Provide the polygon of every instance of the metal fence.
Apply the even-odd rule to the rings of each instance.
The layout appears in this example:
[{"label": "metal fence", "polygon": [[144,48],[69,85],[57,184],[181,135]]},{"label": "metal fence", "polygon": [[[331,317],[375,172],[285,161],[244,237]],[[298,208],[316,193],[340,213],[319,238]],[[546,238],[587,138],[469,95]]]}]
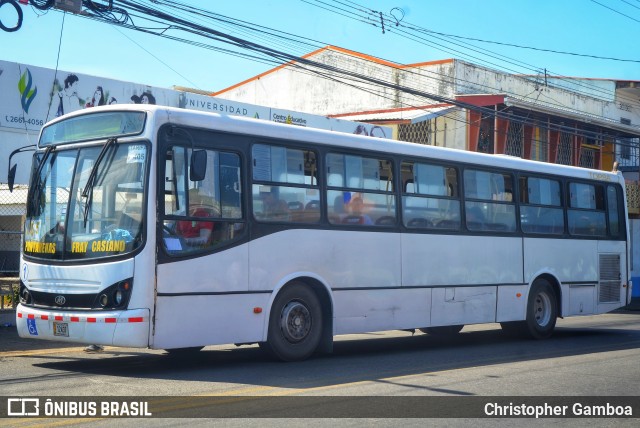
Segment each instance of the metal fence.
[{"label": "metal fence", "polygon": [[0,275],[6,276],[16,274],[19,269],[19,256],[22,237],[22,229],[28,190],[27,186],[17,185],[11,193],[6,184],[0,184]]}]

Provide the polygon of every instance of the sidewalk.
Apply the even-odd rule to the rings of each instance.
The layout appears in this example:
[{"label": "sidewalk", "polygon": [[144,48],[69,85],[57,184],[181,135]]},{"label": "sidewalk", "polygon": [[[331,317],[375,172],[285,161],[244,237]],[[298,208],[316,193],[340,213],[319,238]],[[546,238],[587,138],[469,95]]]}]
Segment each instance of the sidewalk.
[{"label": "sidewalk", "polygon": [[[0,325],[0,352],[23,351],[64,348],[83,347],[83,345],[75,343],[59,342],[54,341],[36,340],[19,338],[15,324],[15,311],[0,311],[0,317],[3,321]],[[11,316],[9,327],[5,327],[4,319],[9,317]]]}]

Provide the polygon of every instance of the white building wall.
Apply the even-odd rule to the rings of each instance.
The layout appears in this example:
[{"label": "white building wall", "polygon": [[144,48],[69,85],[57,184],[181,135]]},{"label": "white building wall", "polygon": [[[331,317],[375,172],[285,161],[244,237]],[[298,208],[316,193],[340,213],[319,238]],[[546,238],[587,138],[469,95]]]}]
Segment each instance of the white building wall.
[{"label": "white building wall", "polygon": [[[405,88],[447,99],[454,99],[456,95],[485,94],[499,94],[553,109],[608,119],[618,124],[621,118],[629,118],[633,124],[640,123],[640,111],[626,107],[616,99],[615,81],[604,81],[588,79],[547,79],[547,87],[543,76],[525,76],[508,74],[459,60],[446,60],[406,66],[387,62],[338,48],[328,47],[308,56],[310,60],[322,63],[341,71],[375,79]],[[217,93],[216,97],[237,101],[271,106],[315,114],[328,115],[422,106],[440,103],[432,98],[417,95],[372,83],[357,82],[327,70],[315,70],[322,74],[314,73],[312,67],[299,63],[295,63],[273,70],[230,89]],[[463,142],[466,133],[457,133],[449,147],[466,148]],[[321,74],[332,76],[328,80]],[[464,121],[454,128],[462,127]],[[564,88],[553,86],[561,84]]]},{"label": "white building wall", "polygon": [[634,112],[626,111],[624,106],[616,102],[616,94],[615,81],[607,81],[603,82],[586,79],[547,79],[547,87],[543,75],[537,76],[522,76],[503,73],[462,61],[456,59],[456,94],[503,94],[550,108],[565,110],[574,113],[597,116],[611,120],[616,123],[620,123],[620,117],[630,118],[633,123],[640,123],[640,116]]},{"label": "white building wall", "polygon": [[[439,102],[434,100],[377,84],[354,80],[333,74],[329,71],[297,63],[270,72],[248,81],[234,88],[215,94],[219,98],[274,107],[322,115],[422,106]],[[443,96],[453,97],[455,88],[453,84],[454,64],[452,60],[431,65],[427,64],[417,67],[402,68],[399,64],[384,63],[358,57],[331,49],[325,49],[309,59],[356,75],[391,83],[412,90]],[[324,78],[322,74],[332,74],[331,80]]]}]

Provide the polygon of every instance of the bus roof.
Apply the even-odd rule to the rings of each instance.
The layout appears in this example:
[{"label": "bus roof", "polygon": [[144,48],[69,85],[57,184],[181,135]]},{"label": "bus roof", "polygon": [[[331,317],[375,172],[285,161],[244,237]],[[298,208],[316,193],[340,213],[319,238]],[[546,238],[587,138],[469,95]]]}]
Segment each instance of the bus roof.
[{"label": "bus roof", "polygon": [[71,117],[103,111],[145,111],[153,117],[152,121],[155,125],[146,129],[145,133],[156,132],[158,127],[167,122],[182,125],[234,133],[294,141],[300,141],[323,145],[386,152],[390,154],[432,158],[438,160],[477,165],[483,167],[507,168],[542,174],[552,174],[605,181],[625,182],[621,174],[604,171],[523,159],[506,155],[487,154],[381,138],[365,136],[278,123],[267,120],[237,116],[221,115],[217,113],[146,104],[119,104],[82,110],[55,119],[52,123]]}]

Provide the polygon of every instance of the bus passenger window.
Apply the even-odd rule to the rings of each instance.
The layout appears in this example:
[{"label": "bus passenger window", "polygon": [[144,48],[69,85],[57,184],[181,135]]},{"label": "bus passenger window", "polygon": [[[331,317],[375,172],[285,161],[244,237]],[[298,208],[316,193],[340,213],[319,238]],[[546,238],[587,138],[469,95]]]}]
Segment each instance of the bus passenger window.
[{"label": "bus passenger window", "polygon": [[327,157],[327,171],[328,187],[327,194],[329,222],[336,225],[363,226],[394,226],[396,222],[396,198],[394,192],[392,163],[388,160],[364,157],[353,155],[330,153]]},{"label": "bus passenger window", "polygon": [[253,170],[252,201],[254,218],[260,221],[273,222],[291,222],[312,223],[320,221],[319,199],[320,195],[317,183],[317,169],[315,152],[304,150],[261,144],[255,144],[252,150],[253,162]]},{"label": "bus passenger window", "polygon": [[570,207],[567,212],[569,231],[572,235],[593,236],[605,236],[607,233],[606,218],[606,208],[604,200],[604,186],[597,184],[577,183],[571,182],[569,185],[569,203]]},{"label": "bus passenger window", "polygon": [[458,199],[458,172],[455,168],[437,165],[407,162],[402,162],[402,177],[404,185],[403,208],[403,218],[405,227],[415,229],[437,229],[454,230],[460,228],[460,203]]},{"label": "bus passenger window", "polygon": [[564,212],[562,207],[561,188],[560,181],[534,177],[521,176],[519,181],[520,185],[520,214],[522,231],[526,233],[541,234],[560,234],[564,233]]},{"label": "bus passenger window", "polygon": [[621,223],[619,215],[618,202],[618,195],[616,187],[611,185],[607,187],[607,195],[609,218],[609,227],[610,233],[612,237],[619,237],[621,228]]},{"label": "bus passenger window", "polygon": [[172,255],[181,255],[213,249],[239,237],[244,231],[242,208],[240,159],[238,154],[206,150],[206,168],[205,179],[198,181],[191,181],[189,175],[190,162],[192,149],[180,146],[175,146],[168,150],[166,156],[164,217],[163,224],[163,239],[166,251]]},{"label": "bus passenger window", "polygon": [[[468,229],[472,231],[515,232],[516,228],[515,204],[513,200],[513,178],[511,174],[467,169],[464,173],[466,225]],[[479,220],[481,214],[483,220]]]}]

